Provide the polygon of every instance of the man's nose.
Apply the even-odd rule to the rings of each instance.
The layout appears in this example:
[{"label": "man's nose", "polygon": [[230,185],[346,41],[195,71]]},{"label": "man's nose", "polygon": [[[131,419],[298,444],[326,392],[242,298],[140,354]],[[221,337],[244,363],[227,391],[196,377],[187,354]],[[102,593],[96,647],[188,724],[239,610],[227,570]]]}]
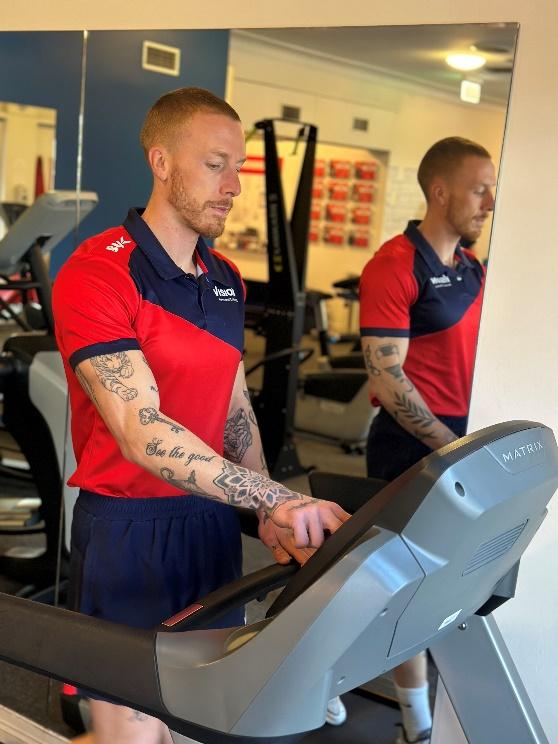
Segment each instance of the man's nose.
[{"label": "man's nose", "polygon": [[241,192],[241,185],[238,171],[235,169],[229,169],[226,173],[221,185],[221,193],[233,196],[238,196]]},{"label": "man's nose", "polygon": [[483,201],[483,208],[487,211],[493,211],[495,202],[495,198],[491,190],[487,190],[485,197]]}]

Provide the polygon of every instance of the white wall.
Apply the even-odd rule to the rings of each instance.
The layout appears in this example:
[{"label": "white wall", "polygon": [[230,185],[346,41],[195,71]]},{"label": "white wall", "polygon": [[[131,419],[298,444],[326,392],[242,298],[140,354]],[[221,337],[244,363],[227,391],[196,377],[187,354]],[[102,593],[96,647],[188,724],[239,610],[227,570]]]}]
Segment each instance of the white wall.
[{"label": "white wall", "polygon": [[[3,27],[16,29],[145,28],[189,28],[281,26],[405,24],[518,21],[521,26],[493,234],[491,259],[473,392],[471,424],[473,428],[505,419],[522,418],[540,419],[558,431],[558,367],[556,277],[558,262],[555,234],[558,185],[558,98],[554,89],[555,72],[558,67],[558,45],[556,41],[558,6],[554,0],[475,0],[458,4],[444,0],[383,2],[358,0],[283,0],[280,5],[239,0],[233,5],[222,4],[217,14],[213,5],[171,0],[160,0],[156,6],[124,0],[116,4],[107,0],[85,5],[53,0],[40,11],[35,4],[10,4],[3,8]],[[558,519],[555,507],[522,565],[518,596],[498,613],[499,624],[550,741],[558,741],[558,707],[556,703],[556,669],[558,665],[558,592],[555,588],[558,563]]]}]

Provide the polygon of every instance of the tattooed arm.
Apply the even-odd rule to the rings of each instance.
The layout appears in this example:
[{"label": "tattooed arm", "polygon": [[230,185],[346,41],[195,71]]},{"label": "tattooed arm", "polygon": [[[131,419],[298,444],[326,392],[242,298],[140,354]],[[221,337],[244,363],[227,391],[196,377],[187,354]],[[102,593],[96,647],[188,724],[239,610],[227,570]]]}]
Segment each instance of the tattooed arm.
[{"label": "tattooed arm", "polygon": [[292,530],[296,547],[319,546],[324,540],[324,530],[334,531],[350,516],[334,503],[318,500],[290,490],[263,474],[221,457],[193,433],[160,410],[159,396],[154,377],[142,353],[135,350],[85,359],[75,370],[82,386],[93,402],[107,427],[117,442],[124,457],[179,489],[226,503],[262,511],[278,526]]},{"label": "tattooed arm", "polygon": [[[229,460],[264,475],[269,476],[262,445],[258,424],[253,411],[245,379],[244,364],[240,362],[233,389],[224,435],[224,454]],[[276,525],[265,510],[261,508],[257,510],[259,524],[258,529],[259,537],[270,551],[277,562],[285,564],[289,563],[292,555],[300,564],[305,563],[313,552],[311,549],[299,549],[295,544],[292,531]]]},{"label": "tattooed arm", "polygon": [[409,342],[407,338],[364,336],[362,342],[365,364],[368,374],[371,393],[405,430],[412,434],[429,447],[434,450],[456,439],[456,435],[432,413],[413,383],[405,373],[403,366],[407,354]]},{"label": "tattooed arm", "polygon": [[243,362],[240,362],[233,388],[224,434],[224,454],[229,460],[265,475],[269,475],[261,440],[258,424],[254,414],[246,382]]}]

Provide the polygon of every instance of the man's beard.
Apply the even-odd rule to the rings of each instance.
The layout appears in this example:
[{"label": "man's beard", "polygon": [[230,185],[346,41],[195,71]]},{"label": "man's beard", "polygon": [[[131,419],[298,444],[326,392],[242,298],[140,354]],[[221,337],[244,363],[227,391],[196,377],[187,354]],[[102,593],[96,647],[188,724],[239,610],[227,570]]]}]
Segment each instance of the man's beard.
[{"label": "man's beard", "polygon": [[220,216],[216,214],[207,213],[207,209],[213,207],[232,208],[232,200],[210,201],[201,204],[187,193],[182,175],[175,169],[171,172],[170,181],[170,189],[168,201],[180,215],[186,224],[197,233],[212,239],[219,237],[224,232],[226,215]]},{"label": "man's beard", "polygon": [[474,217],[464,218],[459,214],[459,210],[455,208],[454,204],[450,201],[447,214],[447,220],[457,235],[465,239],[470,242],[474,242],[479,238],[482,231],[482,227],[484,223],[474,223],[473,221]]}]

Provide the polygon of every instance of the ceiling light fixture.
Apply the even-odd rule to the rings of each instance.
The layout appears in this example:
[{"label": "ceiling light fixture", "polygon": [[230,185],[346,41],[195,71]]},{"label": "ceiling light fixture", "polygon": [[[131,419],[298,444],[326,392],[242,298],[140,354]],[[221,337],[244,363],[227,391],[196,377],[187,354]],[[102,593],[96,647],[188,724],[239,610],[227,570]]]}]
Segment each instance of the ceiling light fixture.
[{"label": "ceiling light fixture", "polygon": [[453,68],[462,71],[468,71],[480,69],[482,67],[486,64],[486,58],[483,56],[478,54],[464,53],[458,54],[449,54],[446,58],[446,63]]}]

